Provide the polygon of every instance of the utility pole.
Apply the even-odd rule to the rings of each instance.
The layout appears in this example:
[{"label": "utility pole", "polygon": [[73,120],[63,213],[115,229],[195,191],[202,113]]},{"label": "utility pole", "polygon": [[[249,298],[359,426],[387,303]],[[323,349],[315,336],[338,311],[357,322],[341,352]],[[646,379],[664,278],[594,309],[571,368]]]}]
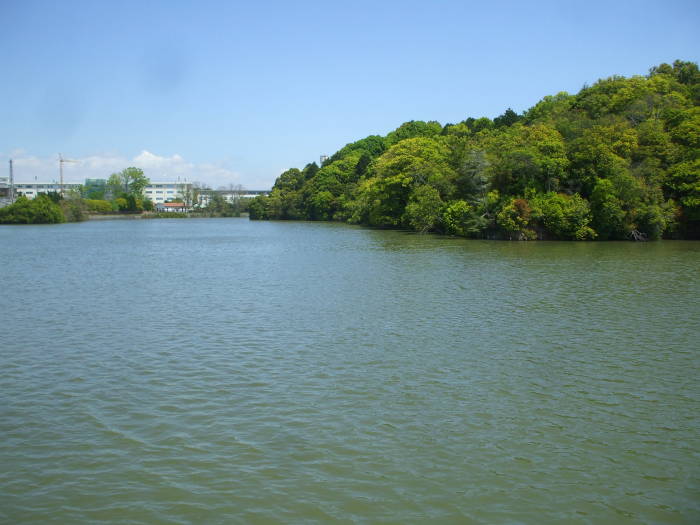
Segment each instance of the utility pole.
[{"label": "utility pole", "polygon": [[9,158],[9,162],[10,194],[10,203],[14,203],[15,199],[14,198],[14,188],[13,167],[13,160]]},{"label": "utility pole", "polygon": [[68,159],[64,159],[60,153],[59,154],[60,179],[60,194],[63,199],[65,196],[64,187],[63,168],[63,164],[67,162],[72,163],[76,163],[79,161]]}]

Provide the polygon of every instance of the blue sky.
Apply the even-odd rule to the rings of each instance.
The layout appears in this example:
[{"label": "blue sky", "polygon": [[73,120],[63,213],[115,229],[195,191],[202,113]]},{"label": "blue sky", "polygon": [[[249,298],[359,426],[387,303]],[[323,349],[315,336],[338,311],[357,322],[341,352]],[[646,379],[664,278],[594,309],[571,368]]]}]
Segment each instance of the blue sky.
[{"label": "blue sky", "polygon": [[0,168],[4,174],[9,156],[15,159],[17,180],[56,179],[58,152],[81,161],[66,168],[66,180],[80,181],[87,176],[103,176],[133,164],[143,168],[154,181],[180,176],[218,186],[233,183],[252,189],[268,189],[283,169],[302,166],[369,134],[385,134],[409,119],[457,122],[471,116],[495,117],[509,107],[521,113],[542,97],[562,91],[577,92],[583,85],[614,74],[645,74],[651,66],[679,58],[697,62],[700,49],[700,3],[687,1],[469,2],[465,1],[229,2],[100,2],[0,0],[0,61],[3,71],[0,92]]}]

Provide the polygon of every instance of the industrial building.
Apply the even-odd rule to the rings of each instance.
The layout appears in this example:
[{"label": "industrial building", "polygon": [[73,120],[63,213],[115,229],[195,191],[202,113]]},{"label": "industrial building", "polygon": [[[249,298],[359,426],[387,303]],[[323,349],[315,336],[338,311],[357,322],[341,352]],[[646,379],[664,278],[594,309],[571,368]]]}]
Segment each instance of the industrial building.
[{"label": "industrial building", "polygon": [[[143,195],[156,205],[171,201],[175,199],[182,199],[190,203],[195,207],[206,207],[213,193],[221,194],[228,203],[240,198],[251,198],[261,195],[265,195],[270,192],[266,190],[229,189],[225,190],[197,189],[195,191],[191,182],[153,182],[144,188]],[[105,188],[107,183],[102,179],[86,179],[85,184],[75,183],[66,183],[62,185],[56,181],[48,182],[37,181],[31,182],[14,182],[14,196],[23,195],[31,200],[41,193],[62,192],[66,194],[72,191],[82,191],[98,187]],[[0,177],[0,203],[9,204],[10,192],[10,180],[6,177]],[[192,202],[196,194],[196,202]],[[89,198],[89,194],[84,196]]]}]

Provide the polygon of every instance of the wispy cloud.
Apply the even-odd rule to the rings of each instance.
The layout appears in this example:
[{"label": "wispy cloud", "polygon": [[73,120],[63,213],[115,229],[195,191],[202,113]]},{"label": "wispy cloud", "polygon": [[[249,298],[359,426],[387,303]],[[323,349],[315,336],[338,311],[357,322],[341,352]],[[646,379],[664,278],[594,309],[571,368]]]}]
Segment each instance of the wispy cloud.
[{"label": "wispy cloud", "polygon": [[[144,150],[131,159],[118,154],[98,154],[82,157],[72,157],[78,162],[64,164],[64,182],[83,182],[87,178],[108,178],[111,174],[131,166],[140,168],[153,181],[177,180],[178,179],[205,183],[215,188],[240,183],[240,175],[226,166],[213,163],[198,163],[189,162],[180,155],[162,156]],[[0,161],[6,166],[9,158],[13,158],[14,174],[16,182],[52,181],[60,179],[58,157],[43,157],[33,156],[23,150],[16,150],[9,153],[0,153]]]}]

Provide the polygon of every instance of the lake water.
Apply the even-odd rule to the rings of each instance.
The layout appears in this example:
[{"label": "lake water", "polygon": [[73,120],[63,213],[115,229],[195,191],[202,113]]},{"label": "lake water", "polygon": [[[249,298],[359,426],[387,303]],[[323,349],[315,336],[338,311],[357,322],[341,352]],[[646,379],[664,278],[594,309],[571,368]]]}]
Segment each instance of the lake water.
[{"label": "lake water", "polygon": [[700,243],[514,243],[465,240],[319,223],[250,222],[245,219],[104,221],[48,226],[0,227],[0,316],[0,523],[447,523],[698,523],[700,519]]}]

